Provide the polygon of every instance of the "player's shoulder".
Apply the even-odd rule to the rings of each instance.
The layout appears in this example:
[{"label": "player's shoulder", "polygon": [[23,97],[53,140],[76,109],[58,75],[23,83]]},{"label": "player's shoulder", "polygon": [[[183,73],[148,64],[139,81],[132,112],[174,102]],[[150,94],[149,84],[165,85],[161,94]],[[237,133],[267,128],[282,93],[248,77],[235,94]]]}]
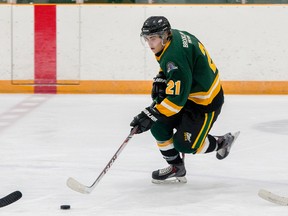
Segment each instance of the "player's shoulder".
[{"label": "player's shoulder", "polygon": [[197,37],[192,33],[186,30],[176,29],[171,29],[172,33],[173,36],[174,34],[177,35],[181,36],[182,35],[186,35],[197,39]]},{"label": "player's shoulder", "polygon": [[197,37],[189,32],[184,30],[172,29],[172,42],[174,39],[175,44],[182,43],[180,44],[187,45],[183,47],[193,46],[197,44],[198,44],[199,41]]}]

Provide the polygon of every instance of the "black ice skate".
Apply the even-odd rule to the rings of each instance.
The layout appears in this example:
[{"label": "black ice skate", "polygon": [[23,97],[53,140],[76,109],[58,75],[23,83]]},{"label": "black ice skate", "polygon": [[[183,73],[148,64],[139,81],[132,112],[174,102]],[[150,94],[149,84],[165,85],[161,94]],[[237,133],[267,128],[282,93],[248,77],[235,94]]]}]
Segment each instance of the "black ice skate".
[{"label": "black ice skate", "polygon": [[218,149],[216,155],[217,159],[221,160],[225,158],[229,155],[230,150],[233,144],[239,135],[240,133],[240,131],[237,132],[232,134],[230,133],[225,134],[224,136],[219,138],[220,144],[221,146],[219,150]]},{"label": "black ice skate", "polygon": [[172,165],[172,164],[165,168],[154,171],[153,170],[152,177],[152,183],[159,184],[179,183],[186,183],[187,181],[186,176],[185,178],[186,173],[186,169],[185,168],[184,163],[180,163],[182,164]]}]

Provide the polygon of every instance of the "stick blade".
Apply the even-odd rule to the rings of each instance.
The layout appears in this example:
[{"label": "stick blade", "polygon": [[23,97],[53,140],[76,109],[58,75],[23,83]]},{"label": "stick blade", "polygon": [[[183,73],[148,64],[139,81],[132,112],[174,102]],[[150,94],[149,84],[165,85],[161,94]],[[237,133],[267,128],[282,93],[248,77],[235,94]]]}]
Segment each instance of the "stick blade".
[{"label": "stick blade", "polygon": [[90,188],[82,184],[73,178],[71,177],[67,179],[66,183],[69,188],[77,192],[84,194],[89,194],[91,192]]},{"label": "stick blade", "polygon": [[260,189],[258,193],[259,197],[263,198],[263,199],[276,204],[284,206],[288,206],[288,199],[287,197],[283,197],[275,194],[271,192],[264,189]]},{"label": "stick blade", "polygon": [[22,197],[22,193],[19,191],[15,191],[6,196],[0,199],[0,208],[3,207],[4,207],[13,203],[20,199]]}]

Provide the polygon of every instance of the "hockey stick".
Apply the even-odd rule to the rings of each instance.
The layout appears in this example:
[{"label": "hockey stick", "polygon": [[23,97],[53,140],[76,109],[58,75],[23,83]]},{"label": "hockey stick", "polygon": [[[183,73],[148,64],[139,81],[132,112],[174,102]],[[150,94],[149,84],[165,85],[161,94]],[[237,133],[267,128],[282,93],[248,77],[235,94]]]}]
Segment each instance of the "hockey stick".
[{"label": "hockey stick", "polygon": [[22,193],[19,191],[15,191],[6,196],[0,199],[0,208],[3,207],[4,207],[13,203],[20,199],[22,197]]},{"label": "hockey stick", "polygon": [[280,205],[284,206],[288,206],[288,197],[283,197],[275,194],[271,192],[264,189],[260,189],[258,193],[259,197],[260,197],[270,202]]},{"label": "hockey stick", "polygon": [[111,167],[117,158],[125,147],[129,141],[133,136],[136,132],[138,127],[137,126],[133,128],[130,133],[113,156],[100,174],[91,186],[86,186],[82,184],[73,178],[72,177],[68,178],[66,183],[68,187],[75,191],[80,193],[87,194],[91,193],[99,182],[108,171]]}]

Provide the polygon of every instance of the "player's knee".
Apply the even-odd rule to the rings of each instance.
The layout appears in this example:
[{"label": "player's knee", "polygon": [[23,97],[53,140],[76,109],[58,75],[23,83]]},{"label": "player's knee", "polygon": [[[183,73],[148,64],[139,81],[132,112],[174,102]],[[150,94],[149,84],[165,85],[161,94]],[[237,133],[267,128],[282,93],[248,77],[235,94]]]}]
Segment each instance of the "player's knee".
[{"label": "player's knee", "polygon": [[184,135],[183,137],[179,136],[174,136],[174,146],[177,151],[185,153],[193,153],[193,154],[198,150],[194,148],[192,148],[192,143],[194,143],[194,140],[189,140],[185,139]]},{"label": "player's knee", "polygon": [[156,140],[162,140],[162,141],[171,139],[171,138],[173,135],[173,131],[168,131],[165,127],[164,128],[162,124],[158,124],[157,121],[151,128],[150,130],[153,136]]}]

